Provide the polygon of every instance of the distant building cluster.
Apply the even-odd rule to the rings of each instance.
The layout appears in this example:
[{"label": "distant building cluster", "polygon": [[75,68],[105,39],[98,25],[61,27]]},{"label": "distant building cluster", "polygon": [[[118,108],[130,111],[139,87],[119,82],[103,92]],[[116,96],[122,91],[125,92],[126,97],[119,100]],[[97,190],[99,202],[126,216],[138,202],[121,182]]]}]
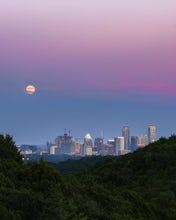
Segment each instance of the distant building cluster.
[{"label": "distant building cluster", "polygon": [[38,154],[59,155],[82,156],[82,157],[87,156],[97,155],[105,156],[109,155],[116,156],[123,155],[134,151],[139,148],[145,147],[147,144],[152,143],[156,141],[156,125],[148,125],[148,133],[144,135],[136,136],[130,136],[130,126],[123,126],[121,135],[107,140],[107,143],[104,143],[103,137],[97,137],[94,141],[89,133],[85,135],[84,139],[74,139],[69,133],[65,132],[63,135],[56,137],[54,143],[47,142],[46,147],[39,150],[35,146],[27,145],[22,145],[20,148],[22,155],[33,154]]}]

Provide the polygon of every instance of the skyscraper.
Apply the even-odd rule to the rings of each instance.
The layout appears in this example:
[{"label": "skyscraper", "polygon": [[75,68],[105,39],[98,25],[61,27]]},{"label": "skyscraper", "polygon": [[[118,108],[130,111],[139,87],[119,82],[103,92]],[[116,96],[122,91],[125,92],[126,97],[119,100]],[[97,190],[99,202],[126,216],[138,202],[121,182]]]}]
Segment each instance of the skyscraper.
[{"label": "skyscraper", "polygon": [[138,136],[131,136],[131,146],[130,144],[131,148],[130,146],[131,149],[129,150],[134,151],[137,149],[138,141]]},{"label": "skyscraper", "polygon": [[87,134],[86,135],[84,139],[83,152],[83,156],[87,155],[91,155],[92,149],[93,144],[91,135],[89,133]]},{"label": "skyscraper", "polygon": [[87,146],[93,146],[92,138],[90,134],[88,134],[90,133],[86,134],[84,140],[84,144]]},{"label": "skyscraper", "polygon": [[71,136],[66,133],[62,136],[58,136],[55,140],[55,143],[58,148],[59,150],[60,148],[60,153],[63,154],[70,154],[72,149],[73,141]]},{"label": "skyscraper", "polygon": [[122,129],[122,135],[124,138],[124,148],[125,150],[129,150],[130,144],[130,130],[128,126],[124,126]]},{"label": "skyscraper", "polygon": [[137,142],[138,147],[145,147],[147,144],[147,135],[140,135],[142,136],[138,136],[137,138],[138,142],[137,140],[138,144]]},{"label": "skyscraper", "polygon": [[154,125],[149,125],[148,128],[148,143],[152,143],[156,141],[156,126]]},{"label": "skyscraper", "polygon": [[120,137],[115,138],[115,155],[121,155],[122,153],[123,150],[124,152],[124,137],[122,136],[118,136]]},{"label": "skyscraper", "polygon": [[99,147],[97,146],[102,146],[103,144],[103,138],[96,138],[94,142],[94,146]]}]

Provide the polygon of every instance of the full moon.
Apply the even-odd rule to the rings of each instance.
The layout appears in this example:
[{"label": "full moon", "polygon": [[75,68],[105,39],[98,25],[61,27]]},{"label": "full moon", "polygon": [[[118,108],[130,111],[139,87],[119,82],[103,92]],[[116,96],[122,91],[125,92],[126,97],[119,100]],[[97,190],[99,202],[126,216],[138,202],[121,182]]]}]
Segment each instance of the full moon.
[{"label": "full moon", "polygon": [[36,89],[35,90],[35,86],[31,85],[28,85],[26,88],[26,90],[27,94],[31,94],[30,95],[35,93]]}]

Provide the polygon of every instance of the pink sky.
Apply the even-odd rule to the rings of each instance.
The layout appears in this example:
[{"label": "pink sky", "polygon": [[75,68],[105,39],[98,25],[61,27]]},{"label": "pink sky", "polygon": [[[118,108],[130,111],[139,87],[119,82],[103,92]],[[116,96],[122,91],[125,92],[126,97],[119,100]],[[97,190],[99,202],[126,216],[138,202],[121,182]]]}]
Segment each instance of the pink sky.
[{"label": "pink sky", "polygon": [[[43,143],[47,140],[53,140],[58,135],[62,135],[64,127],[73,130],[73,136],[84,137],[87,132],[99,137],[99,131],[104,130],[107,138],[121,135],[121,128],[125,123],[131,126],[131,134],[138,135],[147,132],[147,124],[152,123],[157,125],[158,136],[174,134],[176,121],[175,113],[176,81],[176,0],[28,0],[0,0],[0,98],[1,102],[0,115],[0,128],[3,133],[11,133],[19,143]],[[32,96],[28,96],[25,92],[26,84],[35,84],[37,92]]]},{"label": "pink sky", "polygon": [[[8,73],[12,76],[18,77],[29,80],[35,77],[36,81],[41,81],[41,88],[59,90],[63,90],[68,87],[78,93],[81,91],[86,93],[85,84],[91,89],[90,93],[95,90],[128,92],[164,95],[176,95],[175,85],[176,81],[176,15],[176,2],[169,0],[145,0],[141,1],[137,0],[125,0],[121,1],[109,0],[81,0],[49,1],[33,0],[28,2],[20,0],[5,0],[0,2],[0,59],[4,66],[10,66],[14,70]],[[41,78],[47,80],[47,85],[43,80],[43,86]],[[79,84],[79,88],[77,92],[77,84]],[[59,81],[63,81],[61,85]]]}]

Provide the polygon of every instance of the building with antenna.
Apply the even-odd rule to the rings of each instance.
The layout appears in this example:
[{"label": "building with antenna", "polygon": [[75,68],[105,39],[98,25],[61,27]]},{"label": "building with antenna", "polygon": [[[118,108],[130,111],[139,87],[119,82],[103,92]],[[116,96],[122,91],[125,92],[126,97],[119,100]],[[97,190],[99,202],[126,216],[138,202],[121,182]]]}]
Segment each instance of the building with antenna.
[{"label": "building with antenna", "polygon": [[73,140],[72,141],[72,136],[69,135],[71,134],[64,133],[64,135],[63,136],[59,136],[55,139],[55,143],[58,148],[60,152],[60,154],[70,154],[72,150]]}]

